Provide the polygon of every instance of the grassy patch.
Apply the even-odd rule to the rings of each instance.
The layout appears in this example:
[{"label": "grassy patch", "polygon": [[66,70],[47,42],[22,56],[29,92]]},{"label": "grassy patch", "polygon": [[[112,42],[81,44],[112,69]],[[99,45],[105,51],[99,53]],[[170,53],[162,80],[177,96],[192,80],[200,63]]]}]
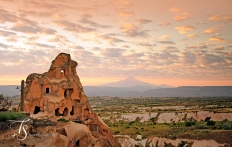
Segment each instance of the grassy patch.
[{"label": "grassy patch", "polygon": [[68,122],[70,121],[64,118],[61,118],[56,121],[60,122],[58,121],[64,122]]},{"label": "grassy patch", "polygon": [[24,118],[25,116],[26,115],[16,112],[0,112],[0,122],[6,121],[9,120],[13,120],[21,118]]}]

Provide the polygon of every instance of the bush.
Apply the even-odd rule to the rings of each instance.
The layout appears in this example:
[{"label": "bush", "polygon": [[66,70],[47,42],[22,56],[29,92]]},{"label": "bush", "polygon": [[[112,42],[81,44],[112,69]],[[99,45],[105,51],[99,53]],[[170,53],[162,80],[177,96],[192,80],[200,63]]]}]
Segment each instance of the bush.
[{"label": "bush", "polygon": [[126,126],[125,129],[129,129],[130,127],[131,126]]},{"label": "bush", "polygon": [[214,121],[208,121],[207,124],[207,126],[213,126],[217,123]]},{"label": "bush", "polygon": [[185,126],[187,127],[191,127],[193,124],[194,123],[187,121],[189,122],[185,122]]},{"label": "bush", "polygon": [[9,120],[15,120],[20,118],[24,118],[25,116],[26,115],[16,112],[0,112],[0,122],[6,121]]},{"label": "bush", "polygon": [[61,118],[57,120],[57,122],[60,121],[64,122],[68,122],[70,121],[65,119],[65,118]]},{"label": "bush", "polygon": [[196,126],[198,130],[199,129],[206,129],[207,127],[203,125],[198,125],[200,126]]}]

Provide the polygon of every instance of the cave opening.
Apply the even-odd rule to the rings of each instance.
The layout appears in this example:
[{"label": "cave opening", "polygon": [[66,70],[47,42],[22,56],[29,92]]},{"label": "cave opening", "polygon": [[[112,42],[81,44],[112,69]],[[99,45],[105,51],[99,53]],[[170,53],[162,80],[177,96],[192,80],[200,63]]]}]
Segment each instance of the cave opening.
[{"label": "cave opening", "polygon": [[65,73],[65,71],[63,70],[61,70],[61,76],[63,77]]},{"label": "cave opening", "polygon": [[66,107],[63,112],[63,116],[67,116],[68,114],[68,108]]},{"label": "cave opening", "polygon": [[49,88],[46,88],[46,93],[49,93]]},{"label": "cave opening", "polygon": [[66,89],[64,92],[64,97],[67,98],[71,98],[71,94],[75,91],[71,88],[70,89]]},{"label": "cave opening", "polygon": [[34,114],[38,114],[36,113],[40,112],[40,107],[39,106],[35,106],[34,113]]},{"label": "cave opening", "polygon": [[77,140],[75,146],[75,147],[79,147],[80,145],[80,140]]},{"label": "cave opening", "polygon": [[55,109],[55,116],[60,116],[59,112],[59,108]]},{"label": "cave opening", "polygon": [[70,115],[74,115],[74,106],[72,106],[72,112],[71,110]]}]

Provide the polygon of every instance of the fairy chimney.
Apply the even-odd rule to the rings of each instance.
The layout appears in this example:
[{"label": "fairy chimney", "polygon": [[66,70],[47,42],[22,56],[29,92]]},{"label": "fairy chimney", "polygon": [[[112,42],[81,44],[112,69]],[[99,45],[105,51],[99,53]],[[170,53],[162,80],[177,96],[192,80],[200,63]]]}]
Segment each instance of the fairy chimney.
[{"label": "fairy chimney", "polygon": [[85,94],[81,83],[79,78],[76,72],[77,62],[71,59],[70,54],[60,53],[53,61],[48,71],[42,74],[34,73],[29,75],[26,80],[26,85],[24,89],[24,99],[23,106],[24,111],[30,113],[30,116],[36,118],[45,118],[53,120],[57,120],[60,118],[65,118],[88,126],[89,130],[91,131],[92,135],[97,137],[101,140],[105,140],[106,145],[101,146],[112,146],[113,142],[113,138],[111,133],[107,125],[93,112],[91,107]]}]

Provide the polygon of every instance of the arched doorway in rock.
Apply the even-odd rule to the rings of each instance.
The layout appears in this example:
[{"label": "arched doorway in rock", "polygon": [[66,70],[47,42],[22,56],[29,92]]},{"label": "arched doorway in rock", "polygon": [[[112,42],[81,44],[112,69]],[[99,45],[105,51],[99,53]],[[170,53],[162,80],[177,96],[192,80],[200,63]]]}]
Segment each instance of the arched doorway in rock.
[{"label": "arched doorway in rock", "polygon": [[55,109],[55,116],[60,116],[59,112],[59,108]]},{"label": "arched doorway in rock", "polygon": [[67,116],[68,114],[68,108],[66,107],[63,112],[63,116]]},{"label": "arched doorway in rock", "polygon": [[74,106],[72,106],[72,111],[70,113],[71,116],[74,115]]},{"label": "arched doorway in rock", "polygon": [[34,114],[38,114],[36,113],[40,112],[40,107],[39,106],[35,106],[34,110]]},{"label": "arched doorway in rock", "polygon": [[65,74],[65,72],[62,68],[61,73],[62,78]]},{"label": "arched doorway in rock", "polygon": [[71,88],[70,89],[66,89],[64,92],[64,98],[71,98],[71,94],[75,91]]}]

